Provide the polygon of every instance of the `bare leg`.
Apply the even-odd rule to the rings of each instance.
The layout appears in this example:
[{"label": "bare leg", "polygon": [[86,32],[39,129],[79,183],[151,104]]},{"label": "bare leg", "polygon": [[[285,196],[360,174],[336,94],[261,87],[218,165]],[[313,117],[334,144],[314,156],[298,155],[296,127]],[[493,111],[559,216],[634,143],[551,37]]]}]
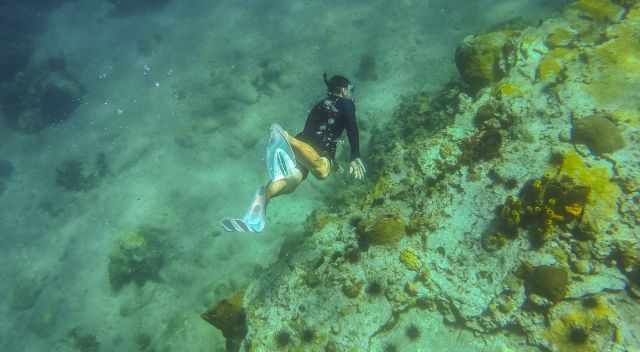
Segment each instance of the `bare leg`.
[{"label": "bare leg", "polygon": [[287,134],[287,139],[293,150],[296,155],[297,160],[319,179],[324,179],[329,176],[331,165],[329,159],[320,156],[313,147],[306,143],[288,135]]},{"label": "bare leg", "polygon": [[297,187],[305,178],[301,175],[297,176],[293,176],[278,180],[274,182],[269,182],[266,186],[266,196],[267,202],[272,198],[285,194],[292,193]]}]

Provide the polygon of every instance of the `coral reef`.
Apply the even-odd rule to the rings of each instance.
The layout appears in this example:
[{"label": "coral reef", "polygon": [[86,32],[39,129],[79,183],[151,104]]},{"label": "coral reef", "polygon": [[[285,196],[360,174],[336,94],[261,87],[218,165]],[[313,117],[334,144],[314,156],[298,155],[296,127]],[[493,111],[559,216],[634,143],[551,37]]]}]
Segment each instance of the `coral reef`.
[{"label": "coral reef", "polygon": [[113,290],[117,291],[129,283],[134,283],[139,286],[143,285],[148,281],[156,281],[160,280],[159,272],[167,261],[167,256],[165,253],[167,231],[161,228],[149,226],[142,226],[134,232],[127,234],[120,238],[109,257],[108,272],[110,284]]},{"label": "coral reef", "polygon": [[[296,236],[298,243],[247,288],[243,306],[246,311],[247,334],[240,346],[246,350],[299,350],[352,351],[413,349],[427,340],[432,350],[492,350],[607,351],[631,349],[640,344],[631,324],[621,324],[616,315],[640,316],[640,307],[633,301],[640,297],[637,226],[640,213],[637,194],[640,166],[636,162],[640,112],[637,105],[638,79],[637,38],[640,27],[640,2],[588,0],[574,2],[558,15],[533,26],[515,22],[466,39],[456,52],[456,64],[466,85],[453,82],[434,95],[421,92],[402,98],[386,125],[376,127],[368,149],[369,185],[345,188],[346,196],[310,216],[303,236]],[[615,126],[614,139],[629,142],[629,146],[597,155],[577,142],[599,143],[571,130],[593,116],[605,117]],[[302,328],[312,325],[317,334],[313,342],[302,346]],[[285,328],[292,341],[282,348],[273,337]]]}]

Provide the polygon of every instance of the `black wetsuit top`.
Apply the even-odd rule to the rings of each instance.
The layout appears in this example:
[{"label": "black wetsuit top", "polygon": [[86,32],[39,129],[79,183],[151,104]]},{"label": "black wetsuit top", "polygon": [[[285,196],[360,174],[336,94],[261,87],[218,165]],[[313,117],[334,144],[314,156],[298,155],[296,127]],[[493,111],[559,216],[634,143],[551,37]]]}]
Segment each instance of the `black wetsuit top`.
[{"label": "black wetsuit top", "polygon": [[313,146],[319,154],[332,160],[335,159],[336,147],[338,140],[345,129],[346,130],[351,149],[351,161],[360,157],[359,148],[359,133],[357,125],[355,110],[355,105],[352,100],[343,98],[333,95],[329,95],[317,103],[308,115],[303,131],[295,137]]}]

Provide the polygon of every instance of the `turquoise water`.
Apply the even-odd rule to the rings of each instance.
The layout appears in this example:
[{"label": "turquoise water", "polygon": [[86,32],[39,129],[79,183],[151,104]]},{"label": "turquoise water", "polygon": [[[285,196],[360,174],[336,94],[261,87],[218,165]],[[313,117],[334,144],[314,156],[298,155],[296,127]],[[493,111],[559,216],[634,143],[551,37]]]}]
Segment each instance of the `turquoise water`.
[{"label": "turquoise water", "polygon": [[[255,351],[290,350],[347,351],[348,334],[377,336],[366,349],[356,343],[348,350],[398,351],[537,351],[537,344],[506,328],[496,341],[492,327],[481,333],[458,325],[456,312],[436,307],[423,311],[410,308],[385,330],[375,324],[386,304],[355,311],[340,308],[340,314],[356,316],[363,326],[351,326],[353,333],[335,332],[323,324],[332,314],[314,320],[314,345],[299,345],[304,328],[277,319],[291,313],[263,282],[281,283],[294,276],[299,258],[320,249],[301,244],[309,230],[308,216],[315,210],[337,210],[347,225],[354,215],[343,212],[376,186],[374,175],[384,174],[379,146],[393,146],[393,135],[379,132],[407,121],[396,118],[401,101],[416,94],[435,95],[450,81],[460,79],[453,54],[466,36],[490,31],[511,20],[535,27],[539,21],[560,13],[564,1],[342,1],[100,1],[29,1],[18,4],[0,0],[0,43],[5,62],[0,68],[0,237],[0,287],[5,297],[0,305],[0,351],[225,351],[225,340],[221,332],[199,316],[214,304],[247,287],[247,317]],[[347,75],[354,83],[363,160],[371,166],[371,178],[358,183],[341,174],[322,182],[311,177],[293,193],[270,203],[266,230],[261,234],[223,232],[218,222],[225,217],[243,214],[256,187],[267,181],[263,157],[270,125],[277,122],[293,134],[301,130],[312,105],[325,94],[322,72]],[[477,202],[482,214],[460,212],[457,227],[438,231],[459,232],[468,245],[455,249],[456,261],[474,261],[480,241],[462,230],[475,215],[487,221],[497,203],[483,199]],[[379,253],[377,247],[357,256],[368,278],[385,271],[384,256],[397,261],[400,250]],[[465,300],[468,295],[488,295],[492,289],[479,287],[463,294],[464,280],[454,275],[450,282],[434,276],[435,287],[451,286],[451,300]],[[424,253],[439,253],[449,248],[447,236],[434,236]],[[626,279],[614,266],[618,296],[609,299],[638,304],[623,293]],[[635,161],[637,145],[628,140],[624,160]],[[478,302],[466,302],[469,313],[491,303],[478,297]],[[306,302],[332,312],[338,301]],[[347,252],[349,247],[326,242],[321,250]],[[417,344],[405,328],[413,321],[419,325]],[[429,202],[463,202],[464,198],[454,191],[451,199],[434,199]],[[337,157],[347,166],[348,146],[343,143]],[[626,348],[637,348],[638,337],[628,333]],[[536,138],[530,145],[544,150],[549,142]],[[630,331],[639,323],[620,313]],[[323,297],[343,296],[339,285]],[[325,237],[338,244],[342,229]],[[422,169],[430,169],[430,154],[425,152]],[[295,343],[278,341],[284,330]],[[525,166],[512,174],[530,178]],[[542,127],[531,121],[533,132],[560,126]],[[394,203],[402,214],[411,204]],[[423,260],[437,266],[442,264],[424,254]],[[451,263],[439,267],[444,271],[457,269]],[[466,175],[472,192],[474,174]],[[499,190],[500,203],[510,193]],[[344,339],[331,342],[331,333]],[[542,160],[530,161],[542,169]],[[504,165],[516,162],[505,156]],[[405,135],[397,142],[409,143]]]}]

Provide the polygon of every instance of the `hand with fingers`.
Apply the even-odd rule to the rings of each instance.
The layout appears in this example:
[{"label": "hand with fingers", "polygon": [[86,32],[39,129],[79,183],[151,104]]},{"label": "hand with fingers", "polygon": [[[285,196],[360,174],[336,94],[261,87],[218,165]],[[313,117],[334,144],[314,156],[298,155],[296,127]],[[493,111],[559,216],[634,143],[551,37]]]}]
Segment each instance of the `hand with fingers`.
[{"label": "hand with fingers", "polygon": [[355,178],[357,180],[363,180],[365,176],[366,172],[366,168],[364,164],[360,158],[356,158],[350,162],[349,169],[349,174]]}]

